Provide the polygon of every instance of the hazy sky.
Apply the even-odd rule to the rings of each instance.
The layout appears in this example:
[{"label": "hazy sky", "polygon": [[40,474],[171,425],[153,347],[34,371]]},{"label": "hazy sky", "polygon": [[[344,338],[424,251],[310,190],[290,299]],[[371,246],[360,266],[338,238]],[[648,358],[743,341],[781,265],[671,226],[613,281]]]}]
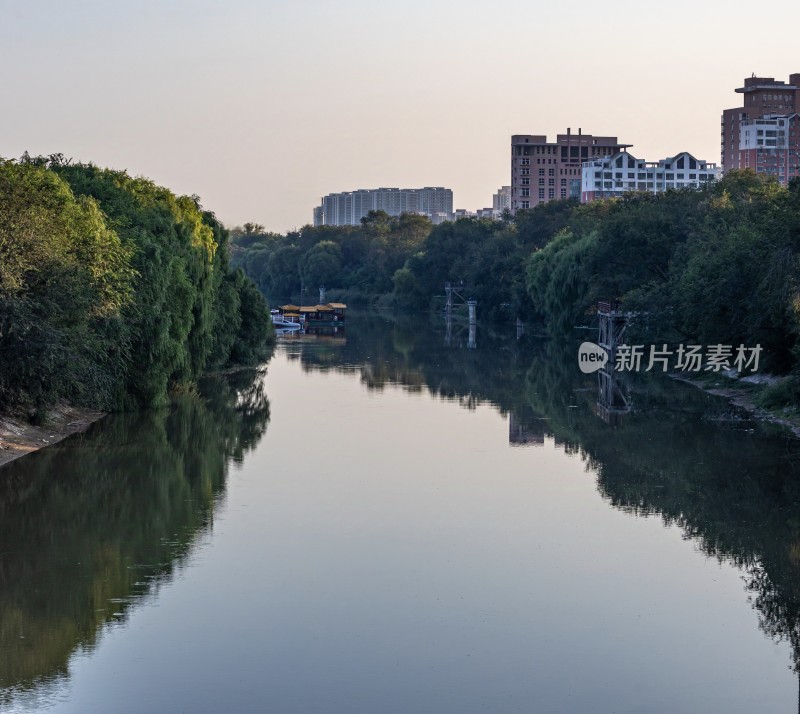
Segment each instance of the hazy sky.
[{"label": "hazy sky", "polygon": [[407,0],[384,7],[374,0],[296,0],[292,5],[264,0],[136,0],[0,0],[0,157],[53,152],[150,177],[180,193],[195,194],[228,225],[251,220],[281,232],[309,222],[322,194],[358,188],[440,186],[453,188],[456,208],[490,207],[492,192],[509,181],[511,133],[556,133],[580,127],[587,133],[615,135],[634,146],[631,153],[651,161],[686,149],[706,160],[719,161],[719,116],[722,109],[739,103],[733,89],[752,73],[784,79],[800,69],[800,2],[775,0],[763,8],[753,2],[676,0],[666,3],[574,0],[564,3],[511,0]]}]

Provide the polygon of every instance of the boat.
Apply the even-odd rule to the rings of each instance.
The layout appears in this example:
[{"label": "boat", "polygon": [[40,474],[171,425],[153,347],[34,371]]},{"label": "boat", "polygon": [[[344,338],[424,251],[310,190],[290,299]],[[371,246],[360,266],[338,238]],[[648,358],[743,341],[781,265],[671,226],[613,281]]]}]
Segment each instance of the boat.
[{"label": "boat", "polygon": [[327,303],[314,306],[299,306],[291,304],[280,306],[277,311],[286,319],[295,320],[307,328],[311,326],[319,326],[328,325],[343,326],[345,321],[345,313],[347,305],[343,303]]},{"label": "boat", "polygon": [[271,311],[271,316],[273,325],[276,329],[287,330],[298,330],[301,328],[301,324],[292,320],[281,314],[276,310]]}]

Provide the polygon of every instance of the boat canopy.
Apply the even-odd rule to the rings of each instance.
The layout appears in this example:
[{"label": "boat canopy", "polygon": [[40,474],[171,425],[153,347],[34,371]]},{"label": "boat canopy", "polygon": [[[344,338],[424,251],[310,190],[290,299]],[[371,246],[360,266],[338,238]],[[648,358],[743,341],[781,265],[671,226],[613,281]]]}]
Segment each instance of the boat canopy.
[{"label": "boat canopy", "polygon": [[336,311],[342,311],[346,309],[346,304],[342,303],[329,303],[325,305],[319,304],[315,306],[299,306],[291,304],[284,305],[280,307],[280,311],[285,315],[290,315],[295,316],[298,314],[305,314],[324,313]]}]

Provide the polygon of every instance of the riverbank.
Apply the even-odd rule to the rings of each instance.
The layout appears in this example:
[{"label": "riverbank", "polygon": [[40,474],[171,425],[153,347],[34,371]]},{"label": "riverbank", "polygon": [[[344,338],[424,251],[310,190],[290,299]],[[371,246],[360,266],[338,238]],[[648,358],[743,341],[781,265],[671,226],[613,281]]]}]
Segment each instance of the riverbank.
[{"label": "riverbank", "polygon": [[45,426],[35,426],[22,419],[7,415],[0,415],[0,467],[14,460],[47,446],[54,444],[75,433],[84,431],[93,423],[103,417],[107,413],[94,410],[76,408],[61,404],[49,412]]},{"label": "riverbank", "polygon": [[707,393],[727,399],[731,404],[745,410],[758,420],[779,424],[789,429],[795,436],[800,438],[800,417],[795,413],[787,413],[787,410],[771,409],[766,409],[758,405],[758,398],[765,389],[779,381],[778,378],[766,377],[759,381],[745,381],[718,374],[714,375],[705,375],[699,378],[690,378],[684,373],[670,374],[673,379],[693,386],[702,390]]}]

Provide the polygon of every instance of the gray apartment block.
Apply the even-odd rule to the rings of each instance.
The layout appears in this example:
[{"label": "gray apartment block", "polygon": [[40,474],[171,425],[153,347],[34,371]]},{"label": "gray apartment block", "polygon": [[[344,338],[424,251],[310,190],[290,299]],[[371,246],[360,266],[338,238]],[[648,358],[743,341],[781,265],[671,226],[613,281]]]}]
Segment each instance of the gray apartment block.
[{"label": "gray apartment block", "polygon": [[366,216],[370,210],[382,210],[391,216],[398,216],[404,213],[414,213],[432,216],[436,214],[453,212],[453,195],[451,189],[440,187],[426,187],[419,189],[381,188],[377,189],[360,189],[356,191],[330,194],[323,198],[320,206],[314,209],[314,225],[359,225],[362,218]]}]

